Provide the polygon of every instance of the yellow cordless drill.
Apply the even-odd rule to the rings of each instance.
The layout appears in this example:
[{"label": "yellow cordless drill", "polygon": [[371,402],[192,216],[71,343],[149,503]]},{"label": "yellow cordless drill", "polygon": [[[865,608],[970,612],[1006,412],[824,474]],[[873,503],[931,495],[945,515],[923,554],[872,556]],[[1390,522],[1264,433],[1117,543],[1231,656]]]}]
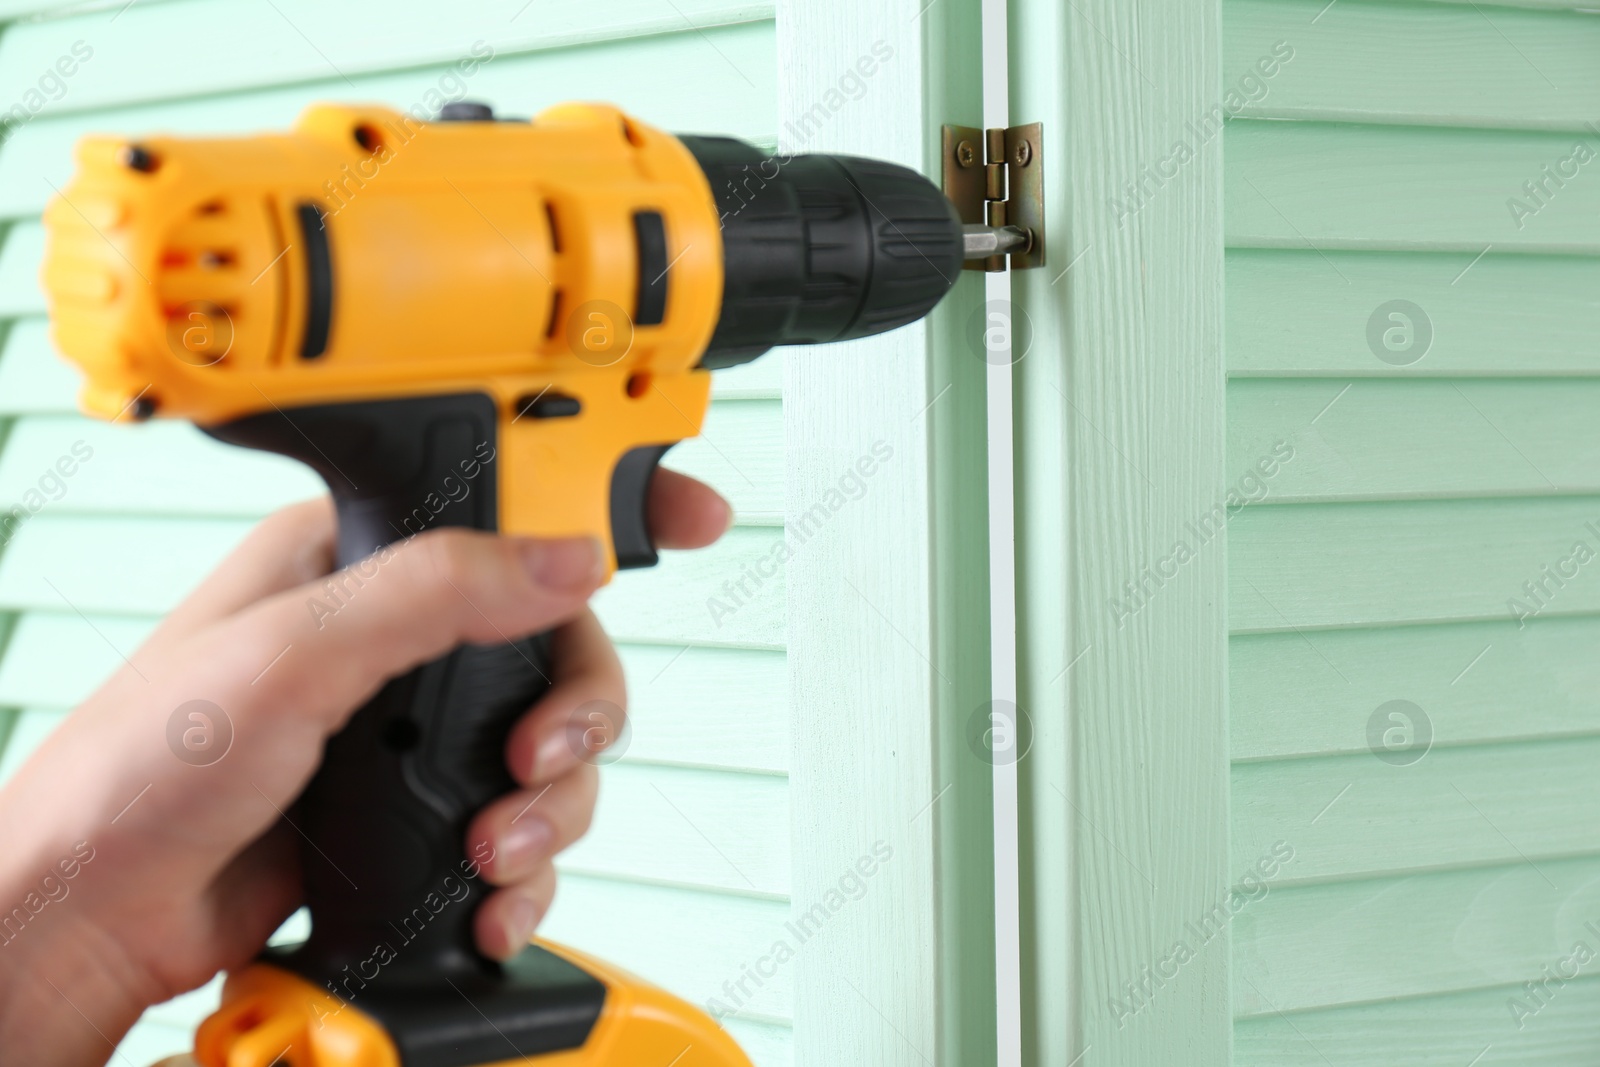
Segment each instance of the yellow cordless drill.
[{"label": "yellow cordless drill", "polygon": [[[547,537],[591,535],[608,547],[614,569],[654,564],[645,497],[664,451],[701,430],[713,369],[744,363],[775,345],[838,341],[888,331],[926,315],[962,273],[963,225],[938,188],[897,164],[830,155],[771,156],[737,139],[666,135],[608,106],[563,104],[529,121],[497,119],[485,105],[460,101],[427,124],[383,107],[314,105],[291,132],[235,138],[89,137],[78,146],[78,173],[48,208],[45,275],[58,347],[86,373],[83,407],[102,418],[187,417],[219,440],[302,459],[325,479],[336,503],[341,567],[427,527],[453,525]],[[310,939],[229,975],[222,1008],[202,1025],[193,1058],[205,1067],[472,1067],[536,1059],[547,1066],[728,1067],[749,1061],[701,1011],[600,961],[539,941],[503,965],[475,951],[470,918],[482,889],[463,847],[468,819],[513,786],[502,759],[506,732],[546,688],[547,640],[541,636],[497,646],[465,646],[390,683],[327,744],[322,765],[291,814],[307,840],[303,861]],[[420,922],[418,908],[458,884],[464,900]],[[454,498],[447,487],[465,474],[488,489]]]}]

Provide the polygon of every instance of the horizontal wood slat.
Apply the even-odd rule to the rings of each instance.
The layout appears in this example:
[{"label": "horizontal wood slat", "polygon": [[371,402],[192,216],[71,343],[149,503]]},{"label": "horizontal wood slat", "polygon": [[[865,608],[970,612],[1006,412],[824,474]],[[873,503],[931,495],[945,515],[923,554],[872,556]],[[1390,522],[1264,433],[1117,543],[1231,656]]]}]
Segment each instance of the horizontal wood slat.
[{"label": "horizontal wood slat", "polygon": [[781,529],[742,526],[731,531],[714,547],[693,552],[664,552],[659,567],[623,573],[595,597],[595,609],[610,633],[617,639],[678,644],[685,642],[776,649],[784,647],[785,569],[777,560],[786,541]]},{"label": "horizontal wood slat", "polygon": [[[1475,255],[1489,247],[1501,252],[1600,253],[1600,135],[1391,126],[1242,120],[1229,123],[1224,131],[1224,227],[1229,246],[1326,249],[1336,248],[1457,251]],[[1544,181],[1547,164],[1562,182],[1536,200],[1522,188],[1525,182]],[[1580,143],[1588,154],[1587,163],[1569,162]],[[1513,200],[1526,204],[1520,212],[1509,206]]]},{"label": "horizontal wood slat", "polygon": [[1414,712],[1382,720],[1397,731],[1389,748],[1378,742],[1378,751],[1320,759],[1243,764],[1233,768],[1231,802],[1233,868],[1242,871],[1280,839],[1295,844],[1298,857],[1287,879],[1313,881],[1368,877],[1409,871],[1496,864],[1600,853],[1600,738],[1571,739],[1429,751],[1409,731]]},{"label": "horizontal wood slat", "polygon": [[[1593,497],[1552,498],[1252,506],[1237,513],[1229,525],[1230,625],[1235,633],[1330,627],[1358,627],[1399,623],[1517,619],[1520,603],[1544,617],[1600,612],[1600,567],[1592,559],[1600,550],[1600,536],[1587,527],[1591,522],[1600,528],[1600,499]],[[1559,587],[1546,576],[1545,567],[1573,572]],[[1586,543],[1592,561],[1586,566],[1576,563],[1575,545]],[[1548,592],[1535,600],[1523,584],[1543,581]],[[1315,647],[1317,634],[1306,638]]]},{"label": "horizontal wood slat", "polygon": [[787,773],[790,757],[785,657],[781,652],[681,646],[624,645],[620,648],[629,691],[631,736],[624,758],[770,773]]},{"label": "horizontal wood slat", "polygon": [[1471,624],[1233,636],[1230,641],[1230,738],[1235,761],[1369,751],[1368,724],[1388,700],[1404,699],[1420,708],[1435,747],[1600,733],[1600,617],[1536,618],[1522,625],[1510,620]]},{"label": "horizontal wood slat", "polygon": [[[663,7],[641,0],[604,0],[572,6],[526,9],[525,0],[493,0],[447,9],[418,0],[386,4],[380,13],[365,4],[329,5],[310,0],[279,0],[269,5],[233,0],[202,0],[105,10],[13,26],[0,41],[0,99],[16,100],[35,85],[39,72],[81,40],[95,51],[66,82],[67,90],[52,106],[55,111],[102,108],[187,95],[212,95],[277,83],[352,77],[385,69],[454,63],[481,40],[500,54],[552,50],[662,34],[683,35],[693,42],[699,67],[731,62],[697,33],[740,23],[771,22],[771,3],[685,0]],[[773,85],[772,65],[745,58],[740,70],[746,86]],[[219,47],[219,26],[230,40],[251,42],[248,49]],[[184,56],[184,62],[151,62],[151,56]],[[608,62],[597,65],[613,72],[619,69]],[[740,49],[724,47],[723,52],[736,56]]]},{"label": "horizontal wood slat", "polygon": [[286,504],[324,494],[323,481],[302,464],[274,455],[222,444],[187,422],[160,420],[142,426],[69,416],[24,417],[14,425],[0,460],[0,503],[37,505],[42,498],[53,513],[184,515],[257,518]]},{"label": "horizontal wood slat", "polygon": [[790,887],[788,782],[782,777],[615,763],[602,769],[600,797],[591,832],[561,858],[566,868],[587,873],[636,878],[785,899]]},{"label": "horizontal wood slat", "polygon": [[1270,501],[1283,502],[1511,495],[1567,495],[1600,493],[1600,436],[1593,432],[1600,405],[1600,380],[1434,380],[1424,381],[1244,379],[1229,383],[1229,471],[1248,471],[1280,441],[1291,442],[1295,456],[1262,481]]},{"label": "horizontal wood slat", "polygon": [[[1574,10],[1585,12],[1592,10],[1589,0],[1496,0],[1495,8],[1509,8],[1543,10]],[[1459,4],[1472,5],[1478,0],[1416,0],[1421,3]]]},{"label": "horizontal wood slat", "polygon": [[[1385,121],[1425,124],[1584,130],[1587,122],[1600,120],[1600,21],[1590,13],[1509,9],[1490,4],[1458,5],[1359,0],[1227,0],[1223,5],[1225,54],[1222,67],[1226,88],[1239,90],[1243,115],[1306,120]],[[1256,64],[1281,41],[1293,48],[1293,57],[1268,78]]]},{"label": "horizontal wood slat", "polygon": [[[1394,1002],[1242,1020],[1235,1026],[1234,1067],[1432,1067],[1525,1067],[1533,1063],[1549,1067],[1587,1067],[1594,1062],[1594,1050],[1600,1043],[1600,983],[1587,973],[1573,982],[1551,982],[1543,1004],[1520,984],[1434,997],[1410,998]],[[1524,979],[1542,983],[1543,975],[1535,973]],[[1591,948],[1599,947],[1593,937],[1585,938]]]},{"label": "horizontal wood slat", "polygon": [[[1482,248],[1463,253],[1375,253],[1299,250],[1231,249],[1227,256],[1226,334],[1230,376],[1332,376],[1409,377],[1485,375],[1600,375],[1600,259],[1581,256],[1542,256],[1489,252],[1479,258]],[[1424,346],[1419,333],[1391,335],[1398,352],[1386,345],[1382,331],[1402,323],[1390,318],[1395,300],[1409,301],[1422,311],[1409,313],[1430,338]]]},{"label": "horizontal wood slat", "polygon": [[1339,1005],[1514,985],[1541,978],[1541,969],[1568,957],[1579,938],[1600,952],[1600,935],[1584,925],[1592,921],[1600,928],[1600,859],[1522,862],[1502,867],[1270,890],[1266,896],[1242,907],[1232,920],[1235,1015],[1253,1017]]}]

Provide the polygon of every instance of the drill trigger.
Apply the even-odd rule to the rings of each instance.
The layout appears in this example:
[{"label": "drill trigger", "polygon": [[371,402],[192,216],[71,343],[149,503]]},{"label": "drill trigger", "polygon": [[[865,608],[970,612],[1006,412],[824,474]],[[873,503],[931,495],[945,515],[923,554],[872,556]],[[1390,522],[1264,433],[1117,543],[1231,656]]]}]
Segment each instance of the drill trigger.
[{"label": "drill trigger", "polygon": [[610,520],[618,570],[655,566],[659,559],[649,527],[647,510],[649,490],[661,458],[673,446],[669,444],[636,447],[626,452],[618,461],[612,473],[610,489]]}]

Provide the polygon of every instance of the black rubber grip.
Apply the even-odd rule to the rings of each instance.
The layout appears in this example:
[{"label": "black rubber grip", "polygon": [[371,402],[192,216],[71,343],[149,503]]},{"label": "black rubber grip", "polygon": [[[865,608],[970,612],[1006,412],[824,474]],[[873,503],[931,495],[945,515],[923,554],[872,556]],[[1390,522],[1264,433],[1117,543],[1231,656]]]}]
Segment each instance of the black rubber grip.
[{"label": "black rubber grip", "polygon": [[[527,949],[509,970],[477,953],[472,918],[487,887],[464,852],[467,823],[483,805],[515,788],[503,757],[508,730],[549,687],[547,639],[544,635],[508,643],[463,647],[391,681],[328,742],[319,771],[288,815],[303,835],[302,865],[313,930],[307,943],[272,962],[294,970],[377,1018],[394,1037],[406,1067],[462,1067],[577,1046],[585,1039],[603,1003],[604,987],[589,975],[540,949]],[[338,565],[364,561],[307,606],[325,630],[340,626],[339,611],[383,579],[384,547],[433,526],[459,526],[492,531],[497,525],[497,421],[490,397],[472,394],[296,408],[251,416],[208,431],[223,441],[293,456],[315,468],[328,484],[338,507]]]},{"label": "black rubber grip", "polygon": [[634,326],[653,326],[663,323],[667,301],[669,265],[664,221],[660,213],[653,211],[640,211],[633,215],[638,275],[636,304],[633,319]]},{"label": "black rubber grip", "polygon": [[300,354],[302,359],[316,359],[326,351],[330,333],[333,309],[333,268],[326,216],[318,204],[308,201],[297,204],[296,213],[301,233],[306,281],[306,314]]}]

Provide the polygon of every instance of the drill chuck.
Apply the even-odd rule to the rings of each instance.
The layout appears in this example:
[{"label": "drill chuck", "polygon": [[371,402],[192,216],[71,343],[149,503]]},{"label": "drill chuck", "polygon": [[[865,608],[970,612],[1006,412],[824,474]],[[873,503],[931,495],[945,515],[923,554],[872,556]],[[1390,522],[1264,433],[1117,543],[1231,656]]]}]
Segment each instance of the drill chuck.
[{"label": "drill chuck", "polygon": [[704,171],[719,212],[723,245],[724,287],[720,318],[700,366],[713,369],[745,363],[775,345],[833,342],[881,333],[923,318],[961,276],[964,235],[958,214],[943,193],[921,174],[896,164],[855,157],[819,154],[768,156],[745,142],[723,137],[681,136]]}]

